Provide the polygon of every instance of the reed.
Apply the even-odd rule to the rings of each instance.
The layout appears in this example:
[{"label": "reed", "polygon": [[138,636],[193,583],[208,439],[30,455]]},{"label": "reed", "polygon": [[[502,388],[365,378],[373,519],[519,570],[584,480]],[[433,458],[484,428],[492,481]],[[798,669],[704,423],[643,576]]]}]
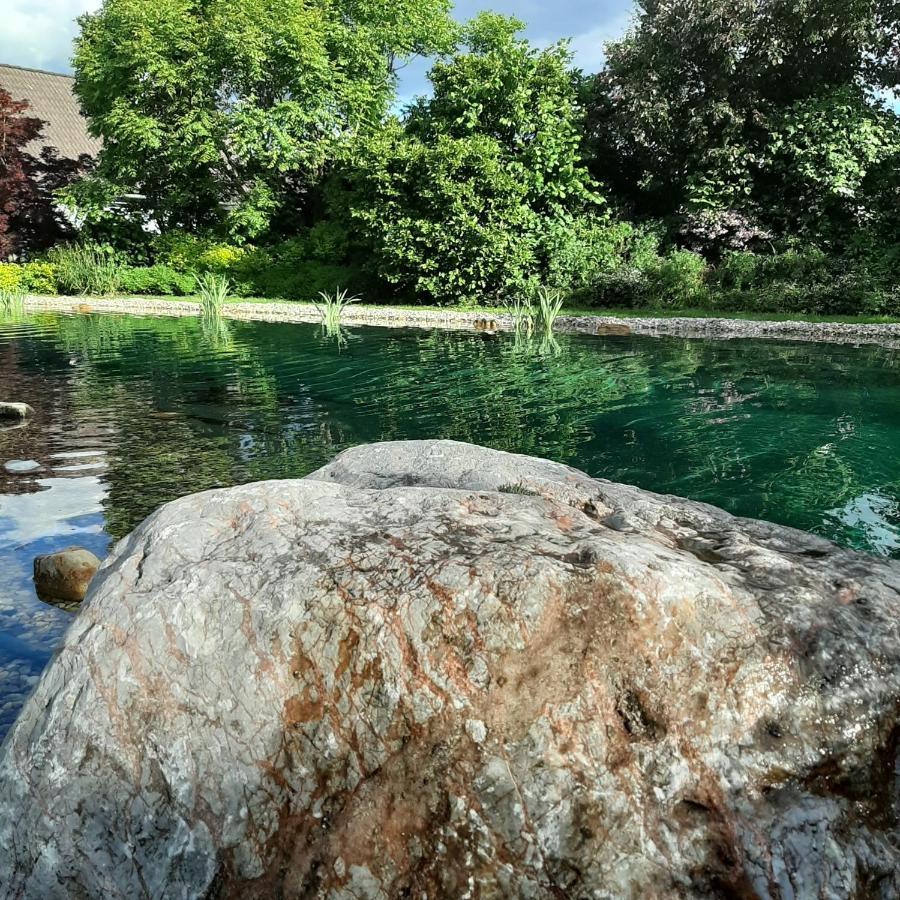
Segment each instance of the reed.
[{"label": "reed", "polygon": [[229,295],[230,284],[225,276],[211,273],[206,273],[198,279],[198,291],[202,317],[206,319],[221,319],[225,303]]},{"label": "reed", "polygon": [[322,319],[323,326],[327,334],[331,335],[340,333],[341,321],[344,310],[353,303],[360,302],[361,298],[357,296],[350,296],[348,291],[336,288],[334,292],[319,292],[321,304],[313,302]]}]

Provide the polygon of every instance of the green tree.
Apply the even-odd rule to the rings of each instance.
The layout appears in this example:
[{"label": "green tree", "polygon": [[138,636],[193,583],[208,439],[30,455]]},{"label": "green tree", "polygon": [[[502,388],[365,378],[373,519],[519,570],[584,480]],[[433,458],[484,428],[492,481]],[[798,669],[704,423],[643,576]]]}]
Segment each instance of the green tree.
[{"label": "green tree", "polygon": [[161,226],[225,226],[235,237],[260,235],[280,210],[302,211],[323,172],[354,136],[380,122],[393,99],[397,63],[415,54],[447,50],[456,34],[448,14],[449,0],[214,0],[105,0],[99,12],[83,16],[75,51],[76,91],[93,132],[105,139],[97,170],[70,194],[72,203],[97,211],[114,198],[139,193]]},{"label": "green tree", "polygon": [[814,222],[825,219],[836,224],[857,225],[856,212],[872,212],[887,187],[891,173],[895,172],[900,151],[900,128],[895,114],[865,97],[857,88],[844,88],[796,102],[775,119],[764,157],[765,169],[778,193],[767,201],[774,213],[787,204],[804,220]]},{"label": "green tree", "polygon": [[[663,216],[684,210],[735,209],[766,219],[770,209],[778,223],[796,228],[810,216],[803,193],[791,189],[796,178],[804,182],[807,164],[829,157],[827,167],[832,173],[868,170],[889,140],[872,132],[897,129],[897,117],[879,109],[872,96],[898,85],[897,47],[900,40],[900,7],[895,0],[641,0],[633,29],[621,40],[608,44],[606,69],[587,86],[588,136],[595,174],[639,214]],[[853,125],[837,121],[849,113]]]},{"label": "green tree", "polygon": [[563,42],[539,51],[517,35],[521,22],[486,12],[465,26],[461,47],[438,60],[429,74],[434,96],[419,100],[409,109],[404,124],[394,121],[366,145],[354,179],[353,215],[371,242],[379,276],[407,292],[443,303],[495,302],[548,276],[553,248],[566,243],[560,232],[574,230],[580,216],[598,211],[601,201],[588,174],[579,161],[580,117],[568,48]]}]

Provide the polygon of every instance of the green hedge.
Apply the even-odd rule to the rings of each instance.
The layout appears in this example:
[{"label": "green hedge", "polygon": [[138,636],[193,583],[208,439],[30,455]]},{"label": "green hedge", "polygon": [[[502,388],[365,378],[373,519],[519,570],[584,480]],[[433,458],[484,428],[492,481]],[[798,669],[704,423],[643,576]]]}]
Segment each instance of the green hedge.
[{"label": "green hedge", "polygon": [[[566,265],[548,275],[576,306],[690,309],[734,312],[836,315],[900,316],[900,247],[875,247],[862,236],[840,256],[809,245],[788,246],[768,253],[728,252],[713,266],[690,250],[661,251],[657,233],[625,223],[598,223],[564,236],[568,242],[555,256]],[[150,241],[149,265],[132,265],[127,256],[101,244],[54,247],[46,259],[20,264],[0,264],[0,290],[21,290],[34,294],[91,293],[188,296],[196,293],[197,277],[209,271],[227,276],[232,295],[307,301],[340,287],[372,297],[380,295],[378,285],[368,281],[360,267],[343,262],[349,255],[344,234],[325,222],[290,239],[264,247],[237,246],[181,233],[158,236]]]},{"label": "green hedge", "polygon": [[168,296],[187,296],[193,294],[198,286],[195,274],[179,272],[166,265],[155,264],[147,267],[123,267],[120,271],[120,281],[119,292],[126,294]]}]

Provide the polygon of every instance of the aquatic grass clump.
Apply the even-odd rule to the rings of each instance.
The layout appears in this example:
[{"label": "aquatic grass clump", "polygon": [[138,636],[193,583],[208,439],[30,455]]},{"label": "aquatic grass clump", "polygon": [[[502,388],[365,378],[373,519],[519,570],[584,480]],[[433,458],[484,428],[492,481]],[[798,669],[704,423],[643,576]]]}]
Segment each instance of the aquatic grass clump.
[{"label": "aquatic grass clump", "polygon": [[105,295],[117,293],[121,285],[122,269],[111,248],[90,244],[68,244],[52,248],[47,256],[54,269],[57,282],[64,293],[83,295]]},{"label": "aquatic grass clump", "polygon": [[360,302],[361,298],[357,296],[350,296],[348,291],[337,288],[333,293],[319,292],[322,301],[321,305],[313,301],[314,305],[321,316],[324,329],[327,335],[339,334],[340,330],[342,314],[347,307],[354,303]]},{"label": "aquatic grass clump", "polygon": [[0,313],[7,315],[21,315],[24,311],[24,306],[25,290],[20,284],[0,288]]},{"label": "aquatic grass clump", "polygon": [[225,303],[229,295],[230,286],[228,280],[225,276],[212,273],[206,273],[198,279],[198,291],[202,318],[207,319],[218,319],[222,317]]},{"label": "aquatic grass clump", "polygon": [[541,286],[537,292],[534,316],[537,329],[545,334],[551,334],[556,320],[560,315],[564,301],[564,295],[560,291]]},{"label": "aquatic grass clump", "polygon": [[525,294],[518,294],[506,302],[506,309],[511,318],[514,330],[518,334],[531,334],[535,326],[535,307],[533,295]]}]

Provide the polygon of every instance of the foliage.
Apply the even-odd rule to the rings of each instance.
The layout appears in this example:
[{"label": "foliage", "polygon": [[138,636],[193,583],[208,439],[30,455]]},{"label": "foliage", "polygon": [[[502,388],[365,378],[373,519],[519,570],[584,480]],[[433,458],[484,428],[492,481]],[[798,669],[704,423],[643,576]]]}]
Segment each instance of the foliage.
[{"label": "foliage", "polygon": [[55,269],[50,263],[38,261],[23,264],[11,263],[0,263],[0,290],[6,290],[21,289],[23,293],[42,294],[55,294],[57,290],[57,282]]},{"label": "foliage", "polygon": [[389,130],[369,147],[370,154],[359,175],[365,184],[353,212],[372,243],[376,274],[411,298],[423,297],[440,304],[469,304],[497,302],[511,292],[525,289],[537,266],[538,215],[527,206],[525,185],[508,170],[496,141],[478,134],[467,138],[438,137],[432,145],[404,136],[398,128]]},{"label": "foliage", "polygon": [[207,273],[199,277],[197,283],[198,293],[202,317],[206,319],[217,319],[221,318],[224,306],[229,294],[229,283],[227,278],[223,275],[211,273]]},{"label": "foliage", "polygon": [[21,283],[21,266],[13,263],[0,263],[0,291],[11,291],[17,289]]},{"label": "foliage", "polygon": [[[574,72],[566,43],[537,48],[520,36],[521,22],[488,12],[459,27],[448,16],[449,0],[244,0],[103,0],[98,12],[84,17],[76,49],[76,90],[95,132],[106,140],[98,168],[63,195],[86,222],[80,246],[62,248],[14,273],[26,291],[187,294],[208,274],[227,280],[230,294],[311,301],[339,284],[368,295],[454,305],[503,304],[520,332],[531,333],[540,317],[539,289],[577,305],[882,314],[899,310],[900,114],[883,99],[900,86],[898,0],[640,0],[632,29],[607,47],[605,68],[595,77]],[[430,56],[432,93],[392,116],[396,70],[417,53]],[[0,94],[0,126],[20,144],[38,126],[22,105]],[[2,245],[4,180],[10,170],[0,167],[0,241]]]},{"label": "foliage", "polygon": [[710,276],[710,300],[718,308],[726,310],[837,315],[900,315],[900,291],[896,289],[900,267],[895,265],[893,273],[881,271],[863,258],[855,260],[831,256],[813,245],[799,245],[780,252],[767,254],[736,253],[728,254]]},{"label": "foliage", "polygon": [[895,171],[900,160],[900,121],[895,113],[867,98],[857,87],[845,88],[827,94],[799,101],[784,111],[773,125],[764,161],[766,173],[778,187],[781,196],[766,198],[773,218],[785,217],[780,224],[789,229],[797,224],[819,232],[841,226],[855,227],[866,222],[870,208],[885,188],[884,175]]},{"label": "foliage", "polygon": [[121,266],[111,249],[104,246],[88,244],[69,244],[55,247],[48,253],[48,260],[52,264],[60,291],[67,294],[96,295],[114,294],[119,288],[121,280]]},{"label": "foliage", "polygon": [[215,271],[224,271],[235,264],[246,252],[244,248],[203,235],[194,234],[181,230],[172,230],[154,237],[151,244],[151,251],[154,261],[181,273]]},{"label": "foliage", "polygon": [[303,206],[325,167],[346,152],[348,141],[382,117],[393,99],[396,66],[416,54],[446,50],[454,34],[446,0],[369,0],[363,3],[333,3],[328,0],[244,0],[239,5],[226,0],[105,0],[98,12],[80,17],[81,32],[75,47],[76,92],[94,132],[105,139],[97,170],[70,192],[70,201],[89,213],[103,210],[112,198],[126,194],[143,194],[149,211],[163,228],[221,226],[238,239],[263,235],[278,212]]},{"label": "foliage", "polygon": [[743,250],[762,250],[771,245],[774,235],[751,216],[733,209],[702,208],[690,211],[682,211],[677,220],[676,238],[679,244],[715,260],[719,259],[725,252]]},{"label": "foliage", "polygon": [[197,287],[197,278],[191,273],[182,273],[166,265],[157,264],[145,267],[127,266],[120,269],[120,290],[126,294],[165,296],[169,295],[186,296],[193,294]]},{"label": "foliage", "polygon": [[461,47],[437,61],[429,74],[434,96],[419,100],[409,111],[404,125],[392,121],[365,143],[353,166],[351,213],[370,243],[378,276],[404,293],[445,304],[495,302],[534,285],[552,266],[559,231],[572,227],[576,216],[598,208],[600,199],[578,157],[579,117],[567,48],[561,44],[538,50],[516,35],[521,23],[495,14],[481,14],[464,28]]},{"label": "foliage", "polygon": [[0,284],[0,312],[7,314],[12,313],[21,312],[25,294],[24,290],[19,283],[11,283],[9,284]]},{"label": "foliage", "polygon": [[48,262],[39,260],[21,264],[21,270],[20,283],[25,291],[34,294],[57,294],[57,274],[53,265]]},{"label": "foliage", "polygon": [[706,294],[705,278],[707,266],[702,256],[687,250],[673,250],[658,262],[651,272],[651,290],[656,299],[668,305],[683,307],[689,307],[702,304]]},{"label": "foliage", "polygon": [[41,133],[43,125],[40,119],[28,115],[29,105],[25,100],[16,101],[0,86],[0,261],[9,258],[19,248],[20,238],[16,230],[21,224],[21,218],[26,209],[34,201],[35,189],[28,172],[28,158],[23,149]]},{"label": "foliage", "polygon": [[589,108],[588,144],[595,173],[613,189],[617,197],[641,215],[667,216],[707,209],[733,212],[785,230],[802,230],[810,221],[807,201],[816,184],[840,195],[886,153],[898,128],[898,116],[879,108],[867,98],[880,89],[896,87],[900,73],[894,56],[900,31],[894,0],[642,0],[634,27],[625,37],[608,45],[605,71],[585,84],[584,96]]}]

